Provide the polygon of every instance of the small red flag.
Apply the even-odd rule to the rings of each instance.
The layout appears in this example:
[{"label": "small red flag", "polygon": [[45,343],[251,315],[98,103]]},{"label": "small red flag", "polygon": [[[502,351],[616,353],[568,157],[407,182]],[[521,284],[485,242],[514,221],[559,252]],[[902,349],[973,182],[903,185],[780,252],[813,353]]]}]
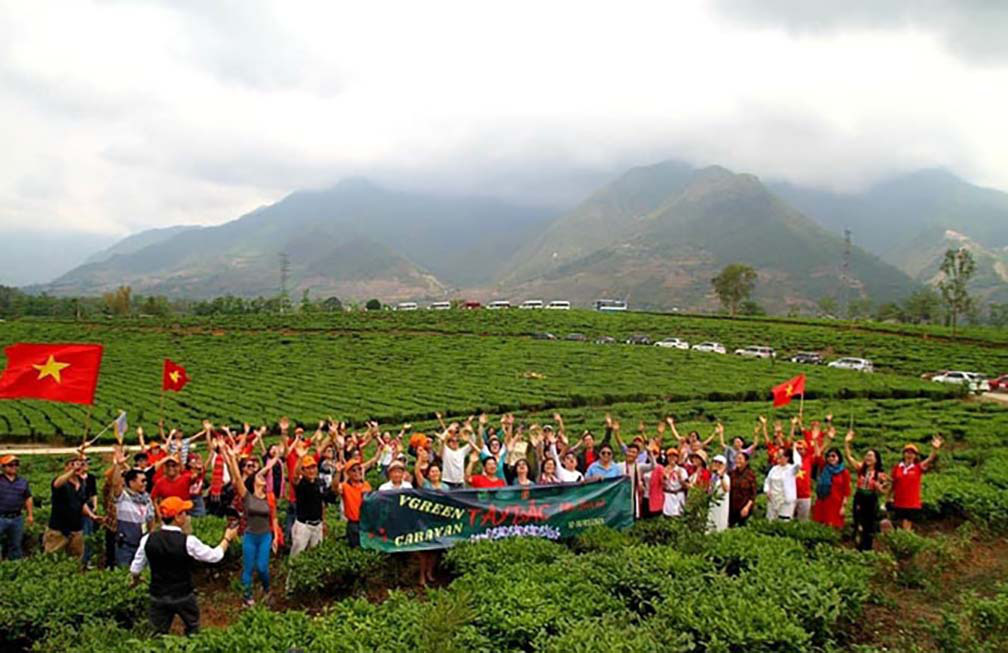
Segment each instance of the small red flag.
[{"label": "small red flag", "polygon": [[804,395],[806,377],[803,372],[797,376],[783,383],[773,387],[773,407],[778,407],[786,405],[790,403],[793,396],[798,395]]},{"label": "small red flag", "polygon": [[189,381],[185,368],[175,363],[169,359],[164,359],[163,382],[162,389],[176,392],[180,391]]},{"label": "small red flag", "polygon": [[0,399],[35,399],[82,404],[93,404],[103,351],[102,345],[86,344],[58,344],[18,343],[5,348],[8,364],[0,379]]}]

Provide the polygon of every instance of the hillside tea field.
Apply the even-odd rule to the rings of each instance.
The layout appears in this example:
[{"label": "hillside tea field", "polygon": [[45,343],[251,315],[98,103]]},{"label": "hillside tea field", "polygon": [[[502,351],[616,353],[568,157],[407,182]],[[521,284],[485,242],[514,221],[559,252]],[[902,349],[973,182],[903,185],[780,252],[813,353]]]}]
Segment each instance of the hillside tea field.
[{"label": "hillside tea field", "polygon": [[[936,432],[947,441],[933,471],[923,478],[924,517],[916,532],[880,536],[872,554],[854,551],[849,524],[842,532],[818,524],[766,522],[762,494],[749,526],[704,535],[705,513],[694,511],[684,519],[643,519],[625,533],[599,528],[568,542],[516,539],[456,546],[441,557],[435,589],[416,590],[416,558],[348,548],[342,536],[345,523],[329,510],[329,533],[322,545],[288,562],[285,555],[274,557],[271,571],[278,596],[271,607],[240,608],[241,545],[236,543],[218,566],[200,565],[197,576],[205,629],[195,638],[151,637],[143,588],[128,590],[124,571],[78,570],[77,562],[41,555],[38,545],[50,509],[47,486],[61,466],[54,457],[25,456],[22,470],[40,501],[25,560],[0,562],[0,638],[10,650],[155,651],[606,651],[756,652],[1008,651],[1008,498],[1008,406],[963,395],[960,388],[921,380],[921,373],[958,367],[994,375],[1008,370],[1008,342],[1000,332],[968,329],[957,342],[943,329],[637,314],[603,315],[582,311],[420,312],[202,319],[164,324],[146,321],[88,323],[18,320],[0,324],[0,342],[98,342],[106,347],[92,427],[126,409],[131,425],[156,430],[162,358],[169,357],[187,367],[191,383],[165,400],[167,423],[195,433],[204,417],[218,424],[265,423],[273,427],[281,414],[311,426],[327,415],[359,425],[372,418],[391,431],[407,420],[426,433],[435,427],[435,411],[456,419],[486,411],[493,423],[510,411],[520,424],[547,423],[559,411],[573,437],[588,428],[600,436],[607,413],[621,420],[625,439],[671,414],[680,432],[696,429],[705,438],[720,421],[728,434],[750,440],[759,415],[787,422],[799,410],[799,400],[774,412],[769,388],[801,371],[808,374],[805,420],[832,414],[840,435],[853,423],[858,454],[877,447],[889,468],[906,442],[914,442],[926,453]],[[0,447],[39,441],[79,443],[85,412],[81,407],[30,401],[0,401]],[[641,346],[593,343],[597,336],[627,337],[633,334],[721,341],[728,349],[762,343],[779,349],[776,362]],[[880,371],[870,374],[787,363],[784,356],[798,350],[869,357]],[[225,520],[208,516],[195,521],[196,534],[211,544],[219,540]],[[588,342],[536,340],[533,333],[584,333]],[[760,483],[770,464],[762,448],[753,460]],[[385,480],[373,469],[367,475],[373,487]],[[97,474],[106,462],[93,455]]]}]

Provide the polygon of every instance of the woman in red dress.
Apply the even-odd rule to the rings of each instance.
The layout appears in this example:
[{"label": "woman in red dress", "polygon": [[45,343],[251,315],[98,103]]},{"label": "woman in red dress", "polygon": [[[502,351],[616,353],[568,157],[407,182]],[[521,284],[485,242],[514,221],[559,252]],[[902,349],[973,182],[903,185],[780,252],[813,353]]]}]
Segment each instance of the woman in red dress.
[{"label": "woman in red dress", "polygon": [[851,477],[842,460],[839,449],[834,447],[828,450],[825,456],[825,464],[820,471],[816,487],[816,493],[817,499],[813,507],[813,520],[839,529],[844,527],[844,513],[846,500],[851,494]]}]

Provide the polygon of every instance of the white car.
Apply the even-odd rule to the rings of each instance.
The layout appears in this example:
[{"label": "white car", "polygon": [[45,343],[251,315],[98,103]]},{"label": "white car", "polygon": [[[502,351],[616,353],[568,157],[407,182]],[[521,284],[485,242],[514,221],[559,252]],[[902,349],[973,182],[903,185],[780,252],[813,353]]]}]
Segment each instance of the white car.
[{"label": "white car", "polygon": [[485,307],[489,310],[496,310],[507,309],[511,308],[511,303],[507,300],[499,300],[488,303]]},{"label": "white car", "polygon": [[542,309],[544,306],[544,302],[541,300],[526,300],[519,305],[519,309],[529,310],[530,309]]},{"label": "white car", "polygon": [[769,347],[759,346],[749,346],[734,350],[734,354],[746,357],[761,358],[766,359],[775,358],[775,353],[773,349]]},{"label": "white car", "polygon": [[961,371],[946,371],[931,378],[932,381],[937,382],[964,385],[968,385],[970,391],[974,393],[990,392],[990,386],[989,381],[980,374]]},{"label": "white car", "polygon": [[418,304],[415,302],[399,302],[396,306],[395,311],[414,311],[418,310]]},{"label": "white car", "polygon": [[666,338],[655,343],[655,346],[666,348],[674,348],[682,350],[689,349],[689,342],[677,338]]},{"label": "white car", "polygon": [[721,343],[713,342],[701,342],[703,343],[696,344],[692,346],[692,350],[703,352],[726,354],[726,349]]},{"label": "white car", "polygon": [[841,369],[845,369],[869,373],[874,372],[873,362],[866,359],[851,357],[846,357],[830,362],[827,367]]},{"label": "white car", "polygon": [[450,301],[442,301],[440,302],[433,302],[428,306],[428,310],[449,310],[453,307]]},{"label": "white car", "polygon": [[559,300],[549,302],[545,309],[552,310],[571,310],[571,304],[569,301]]}]

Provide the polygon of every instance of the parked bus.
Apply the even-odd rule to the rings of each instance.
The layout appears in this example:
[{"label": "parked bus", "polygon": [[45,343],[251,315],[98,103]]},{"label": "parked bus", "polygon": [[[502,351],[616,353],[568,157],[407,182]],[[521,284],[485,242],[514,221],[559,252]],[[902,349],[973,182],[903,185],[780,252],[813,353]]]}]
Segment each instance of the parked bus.
[{"label": "parked bus", "polygon": [[605,299],[595,300],[595,310],[600,311],[627,311],[628,307],[627,302],[620,300]]}]

